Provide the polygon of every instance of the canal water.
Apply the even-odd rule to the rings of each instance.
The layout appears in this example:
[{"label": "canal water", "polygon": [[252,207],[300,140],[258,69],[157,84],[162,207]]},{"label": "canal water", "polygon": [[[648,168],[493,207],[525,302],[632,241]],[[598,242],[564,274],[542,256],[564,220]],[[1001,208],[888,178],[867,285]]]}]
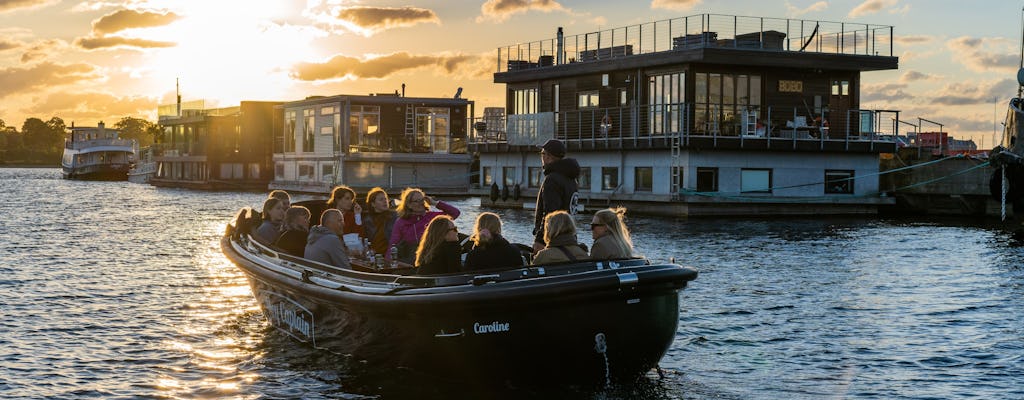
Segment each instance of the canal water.
[{"label": "canal water", "polygon": [[[677,337],[661,364],[665,377],[653,373],[636,384],[600,388],[558,387],[478,387],[469,382],[444,382],[403,370],[370,370],[344,356],[312,350],[267,327],[244,276],[220,252],[218,240],[230,218],[240,206],[260,206],[264,193],[187,191],[116,182],[64,181],[57,169],[0,169],[0,398],[408,398],[761,399],[798,398],[1024,398],[1024,246],[993,223],[965,220],[823,219],[669,219],[632,216],[629,222],[638,251],[657,261],[674,260],[698,268],[702,275],[683,292]],[[527,243],[532,225],[530,212],[502,210],[508,237]],[[464,233],[481,210],[476,199],[452,201],[464,214],[456,222]]]}]

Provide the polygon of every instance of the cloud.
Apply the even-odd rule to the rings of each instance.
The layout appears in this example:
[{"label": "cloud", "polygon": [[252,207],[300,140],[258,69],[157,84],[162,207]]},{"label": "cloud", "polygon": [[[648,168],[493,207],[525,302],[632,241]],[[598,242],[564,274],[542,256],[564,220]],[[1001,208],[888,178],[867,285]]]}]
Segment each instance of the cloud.
[{"label": "cloud", "polygon": [[918,44],[927,43],[935,39],[931,36],[925,35],[896,35],[894,38],[894,42],[898,44],[905,45],[914,45]]},{"label": "cloud", "polygon": [[373,58],[362,59],[343,55],[338,55],[323,63],[302,63],[295,65],[290,75],[294,78],[305,81],[312,81],[367,78],[374,79],[382,79],[403,71],[425,67],[434,67],[450,75],[463,71],[466,75],[474,77],[483,77],[492,72],[489,68],[491,61],[490,56],[461,54],[451,55],[414,55],[404,52],[400,52]]},{"label": "cloud", "polygon": [[180,18],[180,16],[171,12],[164,13],[146,12],[141,12],[133,10],[119,10],[92,21],[93,33],[100,36],[118,32],[126,29],[154,27],[167,25],[172,23]]},{"label": "cloud", "polygon": [[77,38],[74,42],[74,44],[86,50],[93,50],[106,48],[119,47],[152,48],[162,48],[173,47],[177,44],[173,42],[158,41],[134,38],[128,38],[117,36],[106,36],[102,37],[87,37]]},{"label": "cloud", "polygon": [[21,58],[21,63],[30,63],[30,62],[47,58],[51,55],[60,53],[62,51],[67,48],[67,43],[62,40],[56,39],[49,39],[34,43],[26,48]]},{"label": "cloud", "polygon": [[942,77],[937,75],[926,74],[921,72],[915,71],[908,71],[900,76],[899,80],[901,83],[905,83],[917,81],[936,80],[942,79]]},{"label": "cloud", "polygon": [[867,0],[862,3],[850,11],[848,15],[849,17],[854,18],[876,13],[888,7],[895,7],[899,0]]},{"label": "cloud", "polygon": [[434,11],[427,9],[412,7],[393,8],[389,7],[367,7],[359,6],[340,9],[336,18],[350,23],[368,33],[373,33],[392,28],[412,26],[421,23],[433,23],[440,24],[440,20]]},{"label": "cloud", "polygon": [[94,80],[100,77],[95,66],[83,63],[69,64],[58,64],[50,62],[44,62],[28,68],[19,68],[15,67],[0,69],[0,87],[4,88],[0,93],[1,98],[21,92],[36,90]]},{"label": "cloud", "polygon": [[959,37],[949,40],[946,44],[953,54],[953,59],[959,62],[972,71],[983,72],[994,71],[1014,73],[1018,68],[1019,57],[1014,54],[1012,49],[1005,44],[1009,43],[1004,39]]},{"label": "cloud", "polygon": [[16,49],[22,46],[23,44],[19,42],[4,39],[0,39],[0,51],[4,51],[9,50]]},{"label": "cloud", "polygon": [[60,0],[0,0],[0,13],[10,12],[20,10],[34,8],[39,8],[58,3]]},{"label": "cloud", "polygon": [[686,10],[690,9],[702,3],[703,0],[652,0],[650,7],[652,9]]},{"label": "cloud", "polygon": [[[107,93],[89,92],[77,92],[73,93],[54,93],[25,109],[26,113],[37,115],[59,115],[66,121],[71,121],[75,119],[93,119],[97,120],[110,119],[116,119],[120,116],[140,116],[152,114],[158,105],[157,99],[148,97],[121,97]],[[113,120],[107,123],[112,124]]]},{"label": "cloud", "polygon": [[793,5],[786,1],[785,6],[787,10],[787,15],[790,17],[796,17],[813,12],[818,12],[827,9],[828,5],[827,1],[819,1],[810,5],[807,8],[801,9]]},{"label": "cloud", "polygon": [[487,0],[481,7],[481,15],[476,18],[477,23],[488,21],[503,22],[515,14],[522,13],[532,10],[537,10],[545,12],[560,11],[571,13],[571,10],[566,8],[556,1],[552,0]]},{"label": "cloud", "polygon": [[909,100],[915,97],[903,91],[908,88],[908,85],[901,83],[882,83],[880,84],[863,84],[860,90],[862,105],[871,102],[875,101],[893,103],[893,102]]},{"label": "cloud", "polygon": [[959,82],[949,84],[933,94],[929,95],[933,104],[949,106],[957,106],[987,104],[991,104],[994,99],[1002,99],[1010,97],[1016,91],[1017,83],[1014,79],[1006,79],[993,82],[971,83],[963,83]]}]

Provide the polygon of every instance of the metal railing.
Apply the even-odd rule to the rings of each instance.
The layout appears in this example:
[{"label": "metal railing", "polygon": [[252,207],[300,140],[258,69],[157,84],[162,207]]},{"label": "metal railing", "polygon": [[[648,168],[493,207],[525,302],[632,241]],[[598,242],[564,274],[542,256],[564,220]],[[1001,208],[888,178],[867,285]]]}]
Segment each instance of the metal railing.
[{"label": "metal railing", "polygon": [[711,14],[700,14],[689,16],[563,37],[561,52],[556,38],[517,44],[498,48],[497,72],[503,72],[581,62],[587,62],[669,51],[710,47],[774,51],[805,52],[893,57],[893,27],[885,25]]}]

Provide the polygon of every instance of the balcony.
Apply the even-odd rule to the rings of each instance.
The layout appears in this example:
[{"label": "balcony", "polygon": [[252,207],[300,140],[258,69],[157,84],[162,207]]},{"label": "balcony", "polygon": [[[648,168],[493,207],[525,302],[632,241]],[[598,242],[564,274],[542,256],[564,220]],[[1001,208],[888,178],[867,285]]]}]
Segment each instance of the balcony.
[{"label": "balcony", "polygon": [[[512,149],[529,150],[551,138],[563,140],[574,150],[631,149],[706,148],[725,149],[803,151],[894,152],[897,146],[895,138],[899,137],[898,110],[852,110],[846,115],[825,115],[824,123],[801,114],[800,109],[765,106],[733,106],[732,111],[724,112],[713,107],[695,119],[693,103],[674,103],[633,107],[597,108],[556,113],[550,112],[472,120],[474,131],[467,140],[471,151],[503,151]],[[840,123],[826,124],[831,119]]]},{"label": "balcony", "polygon": [[712,14],[690,16],[564,37],[560,52],[557,38],[518,44],[498,48],[497,73],[624,58],[638,55],[704,48],[726,48],[764,51],[893,57],[893,27],[883,25]]}]

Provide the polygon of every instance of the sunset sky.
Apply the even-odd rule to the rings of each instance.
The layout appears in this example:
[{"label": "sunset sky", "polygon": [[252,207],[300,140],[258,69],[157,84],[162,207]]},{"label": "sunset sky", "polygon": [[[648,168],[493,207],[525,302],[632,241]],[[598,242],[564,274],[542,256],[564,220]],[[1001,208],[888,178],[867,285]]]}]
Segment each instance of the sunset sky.
[{"label": "sunset sky", "polygon": [[999,0],[957,1],[937,0],[650,0],[646,1],[562,0],[414,0],[390,1],[308,0],[109,0],[84,1],[42,0],[0,0],[0,119],[19,129],[27,117],[61,117],[67,124],[88,125],[133,116],[155,121],[157,104],[173,103],[177,77],[185,101],[202,99],[221,107],[237,105],[240,100],[296,100],[312,95],[361,94],[396,91],[405,83],[407,96],[450,97],[463,86],[463,97],[476,101],[478,116],[486,106],[503,106],[504,85],[493,84],[498,47],[553,38],[559,25],[570,35],[705,13],[894,25],[900,70],[864,73],[861,108],[900,109],[902,120],[915,121],[919,117],[943,123],[945,130],[958,137],[974,138],[983,148],[992,147],[994,110],[1002,120],[1006,99],[1016,93],[1015,75],[1020,62],[1021,2]]}]

